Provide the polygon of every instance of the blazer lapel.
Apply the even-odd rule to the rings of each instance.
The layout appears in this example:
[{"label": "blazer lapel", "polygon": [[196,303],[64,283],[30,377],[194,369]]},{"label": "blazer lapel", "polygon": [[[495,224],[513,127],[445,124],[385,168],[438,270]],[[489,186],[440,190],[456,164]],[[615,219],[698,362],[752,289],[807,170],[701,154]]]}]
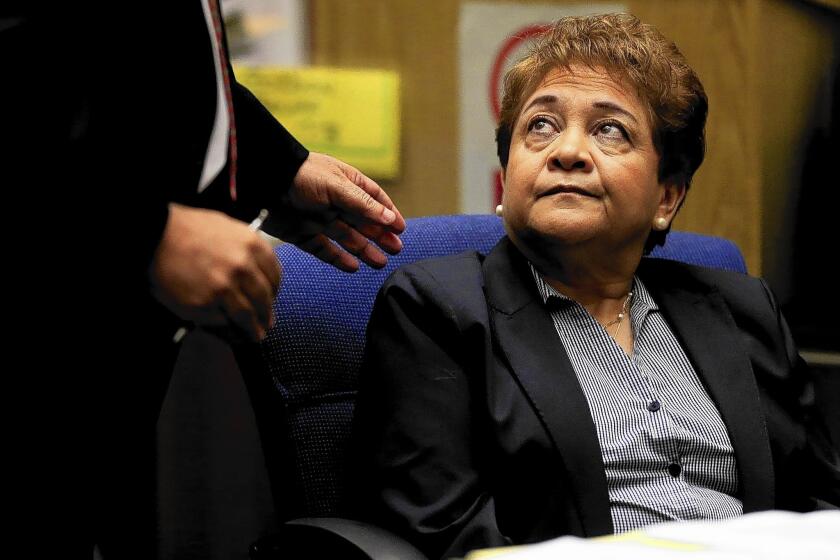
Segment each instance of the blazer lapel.
[{"label": "blazer lapel", "polygon": [[504,238],[488,256],[484,264],[486,294],[489,304],[490,321],[497,340],[509,364],[512,375],[535,411],[559,454],[568,476],[586,536],[609,534],[613,530],[610,512],[606,476],[596,431],[587,403],[567,354],[556,332],[549,313],[542,305],[526,262],[508,239]]},{"label": "blazer lapel", "polygon": [[739,341],[739,331],[722,297],[718,292],[698,284],[685,268],[661,270],[665,267],[679,266],[672,263],[659,262],[655,259],[644,259],[638,273],[660,308],[667,322],[673,329],[722,416],[734,448],[739,473],[740,491],[745,512],[773,508],[774,477],[769,440],[760,404],[758,391],[750,362]]}]

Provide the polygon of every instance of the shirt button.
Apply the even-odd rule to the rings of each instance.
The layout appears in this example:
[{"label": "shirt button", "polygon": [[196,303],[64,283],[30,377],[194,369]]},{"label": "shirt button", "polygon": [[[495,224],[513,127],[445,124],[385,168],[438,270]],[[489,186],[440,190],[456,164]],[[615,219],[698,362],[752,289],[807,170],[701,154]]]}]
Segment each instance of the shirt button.
[{"label": "shirt button", "polygon": [[682,469],[680,465],[676,463],[671,463],[667,468],[668,472],[671,476],[675,478],[679,477],[680,474]]},{"label": "shirt button", "polygon": [[651,412],[656,412],[660,410],[661,406],[660,402],[657,400],[653,400],[647,405],[647,409]]}]

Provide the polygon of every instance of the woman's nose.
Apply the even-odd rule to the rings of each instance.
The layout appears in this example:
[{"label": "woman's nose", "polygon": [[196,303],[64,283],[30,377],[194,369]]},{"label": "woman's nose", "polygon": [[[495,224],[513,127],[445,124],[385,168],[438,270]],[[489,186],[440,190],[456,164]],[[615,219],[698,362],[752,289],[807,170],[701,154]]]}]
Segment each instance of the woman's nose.
[{"label": "woman's nose", "polygon": [[570,126],[560,133],[551,145],[550,149],[548,165],[550,168],[561,169],[568,171],[579,169],[587,172],[593,168],[593,163],[589,148],[587,135],[584,131]]}]

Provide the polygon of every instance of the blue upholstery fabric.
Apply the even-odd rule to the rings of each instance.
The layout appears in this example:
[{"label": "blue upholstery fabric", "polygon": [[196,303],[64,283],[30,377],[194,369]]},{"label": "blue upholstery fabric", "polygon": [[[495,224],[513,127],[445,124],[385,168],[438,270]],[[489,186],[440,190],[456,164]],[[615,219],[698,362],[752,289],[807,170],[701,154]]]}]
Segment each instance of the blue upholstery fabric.
[{"label": "blue upholstery fabric", "polygon": [[[250,387],[277,502],[284,500],[281,516],[290,517],[340,515],[338,508],[342,494],[343,473],[366,326],[376,293],[388,275],[397,267],[419,259],[456,253],[472,249],[487,253],[504,233],[500,218],[489,215],[459,215],[410,219],[403,237],[404,250],[390,259],[387,268],[378,271],[365,267],[353,274],[342,273],[290,245],[281,245],[276,251],[284,270],[281,289],[275,304],[276,324],[262,345],[264,376],[268,377],[273,396],[254,398],[254,385]],[[671,232],[665,246],[656,248],[652,256],[745,272],[744,260],[735,244],[723,239],[682,232]],[[264,407],[278,407],[282,414],[269,410]]]}]

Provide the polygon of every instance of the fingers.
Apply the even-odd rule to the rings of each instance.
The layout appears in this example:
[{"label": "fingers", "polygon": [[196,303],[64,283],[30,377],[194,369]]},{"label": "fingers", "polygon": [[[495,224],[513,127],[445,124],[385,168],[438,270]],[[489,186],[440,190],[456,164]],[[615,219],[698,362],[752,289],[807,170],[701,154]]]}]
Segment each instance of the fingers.
[{"label": "fingers", "polygon": [[165,230],[156,250],[149,272],[152,292],[159,301],[183,319],[201,326],[222,326],[229,323],[253,340],[260,340],[271,325],[273,301],[280,282],[280,269],[270,245],[242,223],[218,212],[192,208],[172,204]]},{"label": "fingers", "polygon": [[344,220],[354,224],[368,222],[387,227],[396,233],[401,233],[405,228],[405,220],[388,195],[378,184],[355,168],[343,162],[330,158],[336,164],[340,174],[335,176],[337,181],[328,186],[327,193],[331,205],[339,209]]},{"label": "fingers", "polygon": [[199,326],[224,338],[233,341],[245,341],[258,342],[264,339],[273,321],[272,307],[266,305],[265,298],[259,296],[253,297],[254,292],[263,292],[257,283],[252,284],[244,278],[241,280],[251,287],[232,285],[218,294],[217,307],[200,310],[195,314],[194,323]]},{"label": "fingers", "polygon": [[324,233],[367,264],[375,268],[382,268],[387,262],[387,258],[366,240],[371,240],[390,254],[397,254],[402,248],[402,243],[396,234],[403,232],[406,226],[405,220],[396,208],[387,193],[372,180],[352,166],[336,160],[345,176],[354,186],[346,184],[336,191],[331,191],[334,196],[332,204],[343,211],[343,219],[332,221]]},{"label": "fingers", "polygon": [[[298,235],[286,238],[302,249],[313,254],[329,264],[343,263],[341,270],[347,271],[349,265],[354,272],[359,267],[355,259],[339,258],[340,247],[372,267],[381,268],[387,264],[387,258],[383,252],[378,249],[377,245],[390,254],[397,254],[402,248],[402,242],[399,237],[383,226],[372,224],[354,227],[337,218],[337,214],[333,213],[329,216],[330,221],[326,223],[317,222],[313,219],[299,221],[297,225]],[[338,245],[330,243],[329,239],[334,240]]]},{"label": "fingers", "polygon": [[297,243],[298,247],[308,252],[324,262],[333,266],[345,272],[356,272],[359,268],[359,263],[357,259],[331,242],[327,236],[323,234],[319,234],[307,240]]},{"label": "fingers", "polygon": [[341,219],[335,214],[330,214],[326,222],[316,222],[312,220],[302,220],[298,226],[299,235],[293,240],[295,244],[300,245],[301,240],[306,240],[322,233],[337,242],[349,252],[358,255],[361,249],[371,241],[390,254],[397,254],[402,249],[403,245],[399,237],[389,229],[377,224],[352,225]]},{"label": "fingers", "polygon": [[335,205],[349,213],[351,222],[356,223],[353,214],[358,215],[372,222],[387,226],[395,233],[402,233],[406,226],[405,220],[388,195],[377,183],[353,167],[343,162],[339,162],[342,173],[355,185],[361,188],[371,199],[367,198],[357,190],[351,188],[346,193],[346,197],[334,200]]},{"label": "fingers", "polygon": [[258,342],[264,338],[272,323],[272,311],[275,292],[267,277],[259,270],[255,268],[237,270],[235,277],[225,282],[217,297],[220,313],[215,314],[222,316],[223,320],[220,325],[218,319],[209,324],[198,322],[203,326],[222,326],[227,325],[233,328],[233,332],[242,334],[251,341]]},{"label": "fingers", "polygon": [[223,299],[224,310],[234,323],[256,341],[262,340],[273,322],[273,304],[280,280],[280,267],[269,244],[254,233],[255,238],[248,248],[245,259],[235,267],[230,289],[225,292]]},{"label": "fingers", "polygon": [[279,289],[282,277],[282,270],[279,262],[270,245],[260,238],[261,246],[255,255],[255,260],[257,265],[268,281],[272,302]]},{"label": "fingers", "polygon": [[374,245],[370,243],[367,237],[355,229],[340,220],[336,220],[324,231],[325,235],[334,240],[343,248],[350,253],[354,255],[373,268],[383,268],[387,263],[387,257]]},{"label": "fingers", "polygon": [[[296,243],[300,248],[312,254],[323,261],[347,272],[355,272],[360,267],[357,258],[373,268],[383,268],[387,263],[387,256],[369,241],[368,237],[340,220],[336,220],[325,228],[323,233],[315,235],[309,239]],[[383,239],[390,252],[397,252],[401,246],[401,242],[397,236],[390,232],[379,231],[377,237]],[[331,239],[337,242],[332,244]]]},{"label": "fingers", "polygon": [[385,226],[390,226],[397,221],[397,214],[392,210],[376,200],[371,194],[346,181],[340,186],[330,191],[331,203],[339,209],[349,222],[362,223],[366,221]]},{"label": "fingers", "polygon": [[388,262],[385,253],[396,254],[403,248],[397,235],[406,229],[405,220],[388,195],[378,184],[353,167],[329,156],[312,152],[302,166],[295,177],[288,199],[289,216],[282,237],[326,262],[344,271],[356,271],[359,266],[358,259],[375,268],[381,268]]},{"label": "fingers", "polygon": [[238,339],[243,337],[255,342],[262,340],[273,323],[273,305],[280,279],[280,269],[270,245],[255,233],[236,227],[242,236],[237,247],[229,247],[222,265],[210,272],[209,280],[211,297],[205,310],[195,323],[203,327],[224,327],[217,332],[224,332],[226,326]]},{"label": "fingers", "polygon": [[401,239],[391,231],[381,227],[370,224],[355,227],[359,233],[366,238],[374,242],[380,247],[392,255],[399,253],[403,245]]},{"label": "fingers", "polygon": [[259,305],[255,305],[253,301],[246,297],[244,293],[236,290],[231,290],[225,294],[223,301],[223,311],[227,317],[231,325],[240,331],[246,334],[249,339],[255,342],[261,341],[265,336],[268,324],[261,319],[265,316],[265,310]]}]

